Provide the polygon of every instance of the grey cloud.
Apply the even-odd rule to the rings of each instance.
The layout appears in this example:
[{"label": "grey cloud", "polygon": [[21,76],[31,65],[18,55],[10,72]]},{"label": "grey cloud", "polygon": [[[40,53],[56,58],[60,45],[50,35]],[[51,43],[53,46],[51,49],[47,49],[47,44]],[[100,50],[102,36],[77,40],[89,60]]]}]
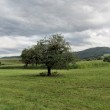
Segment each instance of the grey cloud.
[{"label": "grey cloud", "polygon": [[[51,0],[41,0],[43,1],[35,0],[13,0],[15,1],[9,0],[5,0],[9,9],[11,12],[12,13],[8,16],[4,16],[3,18],[0,18],[0,26],[2,31],[0,31],[0,35],[6,34],[9,35],[24,35],[29,36],[39,34],[47,34],[59,32],[65,33],[66,32],[68,33],[85,31],[86,30],[90,29],[101,28],[105,26],[108,26],[109,28],[108,22],[109,21],[105,19],[103,15],[103,10],[108,3],[110,3],[108,0],[100,0],[102,1],[96,0],[92,1],[88,0],[80,1],[82,0],[76,0],[78,1],[72,0],[60,0],[62,1],[56,0],[57,1]],[[103,7],[104,5],[104,8],[103,9],[100,7]]]},{"label": "grey cloud", "polygon": [[90,45],[91,43],[87,40],[90,39],[90,32],[92,31],[88,30],[87,31],[79,32],[77,32],[65,35],[67,37],[65,37],[67,41],[68,39],[68,41],[71,45],[78,46]]},{"label": "grey cloud", "polygon": [[19,53],[21,51],[18,49],[10,49],[6,48],[8,49],[4,48],[6,49],[0,49],[0,54],[8,54],[15,53]]},{"label": "grey cloud", "polygon": [[[92,33],[96,32],[97,36],[96,37],[100,35],[101,35],[108,38],[108,36],[110,36],[108,32],[104,31],[101,30],[106,29],[110,29],[110,1],[108,0],[0,0],[0,37],[7,36],[12,39],[17,36],[21,37],[24,36],[28,38],[33,42],[34,42],[35,38],[38,39],[44,37],[53,33],[62,33],[68,41],[70,41],[71,45],[83,47],[81,46],[91,45],[90,39],[92,39],[91,37]],[[18,53],[25,47],[26,47],[28,43],[23,45],[22,43],[21,45],[22,38],[21,41],[19,39],[21,46],[22,47],[18,46],[13,48],[12,50],[3,48],[0,47],[1,53],[9,52],[9,53],[13,52]],[[24,42],[29,42],[29,40],[24,40]],[[33,38],[33,34],[34,36],[35,34],[34,39]],[[96,29],[97,30],[99,31],[97,33]],[[18,41],[17,46],[19,43]],[[17,39],[14,40],[17,41]]]}]

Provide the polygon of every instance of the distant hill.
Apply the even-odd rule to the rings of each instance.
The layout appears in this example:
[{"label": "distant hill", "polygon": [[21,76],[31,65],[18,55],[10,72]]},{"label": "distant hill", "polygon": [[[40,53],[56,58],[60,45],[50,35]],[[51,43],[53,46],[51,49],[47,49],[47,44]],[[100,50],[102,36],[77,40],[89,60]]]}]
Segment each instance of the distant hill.
[{"label": "distant hill", "polygon": [[[95,59],[99,58],[105,54],[110,54],[110,48],[108,47],[96,47],[94,48],[90,48],[82,51],[76,52],[75,53],[76,56],[81,59]],[[20,56],[11,56],[9,57],[4,57],[0,58],[1,59],[14,59],[18,58],[19,60]]]},{"label": "distant hill", "polygon": [[7,57],[3,57],[0,59],[13,59],[20,58],[20,56],[11,56]]},{"label": "distant hill", "polygon": [[81,51],[74,53],[81,59],[88,59],[99,58],[105,54],[110,54],[110,48],[106,47],[97,47],[95,48],[91,48]]}]

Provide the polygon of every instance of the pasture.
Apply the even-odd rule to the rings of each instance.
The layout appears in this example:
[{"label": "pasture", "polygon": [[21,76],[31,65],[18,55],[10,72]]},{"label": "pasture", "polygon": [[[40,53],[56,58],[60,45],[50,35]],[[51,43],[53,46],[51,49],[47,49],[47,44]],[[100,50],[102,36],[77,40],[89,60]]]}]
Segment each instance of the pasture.
[{"label": "pasture", "polygon": [[[11,70],[11,67],[14,67],[14,65],[18,67],[22,67],[23,65],[21,62],[17,61],[16,62],[5,60],[0,61],[5,65],[1,65],[0,74],[0,110],[109,110],[110,108],[110,64],[105,62],[99,61],[87,61],[79,62],[77,63],[78,67],[78,69],[61,70],[52,70],[54,71],[58,71],[59,75],[57,76],[48,77],[44,76],[39,76],[38,74],[47,70],[43,69],[33,69],[13,68]],[[5,68],[5,67],[9,67],[7,66],[11,66],[10,68]]]}]

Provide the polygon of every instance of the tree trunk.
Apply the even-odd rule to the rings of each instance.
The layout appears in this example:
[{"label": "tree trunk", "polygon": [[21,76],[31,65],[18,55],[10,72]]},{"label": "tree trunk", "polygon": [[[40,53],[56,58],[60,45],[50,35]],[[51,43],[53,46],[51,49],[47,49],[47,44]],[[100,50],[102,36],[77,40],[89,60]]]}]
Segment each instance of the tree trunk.
[{"label": "tree trunk", "polygon": [[34,67],[34,63],[32,63],[32,67]]},{"label": "tree trunk", "polygon": [[28,63],[25,63],[24,68],[27,68],[28,67]]},{"label": "tree trunk", "polygon": [[48,67],[48,74],[46,75],[51,76],[51,67]]}]

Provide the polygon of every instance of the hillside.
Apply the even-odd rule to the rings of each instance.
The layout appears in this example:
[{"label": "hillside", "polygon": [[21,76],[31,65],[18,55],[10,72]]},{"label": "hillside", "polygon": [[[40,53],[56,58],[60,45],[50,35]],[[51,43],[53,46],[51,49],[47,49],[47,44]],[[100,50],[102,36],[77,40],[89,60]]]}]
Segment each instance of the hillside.
[{"label": "hillside", "polygon": [[4,57],[0,58],[1,59],[13,59],[20,58],[20,56],[10,56],[8,57]]},{"label": "hillside", "polygon": [[81,59],[86,59],[99,58],[105,54],[110,54],[110,48],[106,47],[98,47],[94,48],[90,48],[82,51],[76,52],[76,55]]},{"label": "hillside", "polygon": [[[83,59],[88,59],[99,58],[105,54],[110,54],[110,48],[108,47],[94,47],[96,48],[91,48],[81,51],[75,52],[75,54],[78,58]],[[20,56],[12,56],[8,57],[4,57],[0,58],[1,59],[20,59]]]}]

